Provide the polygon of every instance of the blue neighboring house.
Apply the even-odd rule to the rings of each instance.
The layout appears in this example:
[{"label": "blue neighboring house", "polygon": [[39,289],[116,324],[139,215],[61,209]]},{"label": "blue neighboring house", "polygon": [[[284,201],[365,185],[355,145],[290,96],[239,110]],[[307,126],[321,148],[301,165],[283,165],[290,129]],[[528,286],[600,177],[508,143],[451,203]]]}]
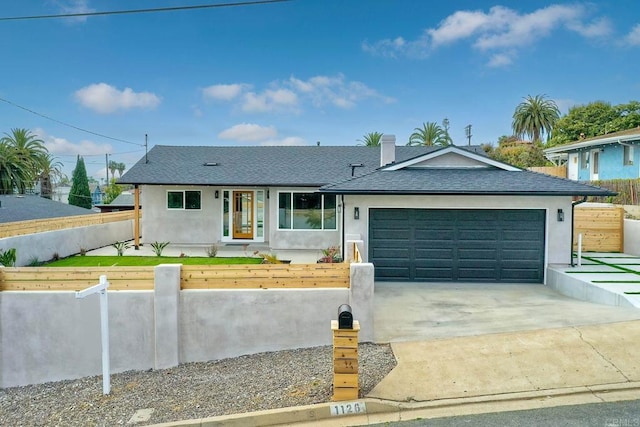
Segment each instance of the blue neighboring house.
[{"label": "blue neighboring house", "polygon": [[567,178],[578,181],[590,181],[620,179],[635,179],[640,178],[640,127],[632,129],[595,137],[583,139],[572,143],[554,147],[544,150],[545,156],[556,164],[567,164]]},{"label": "blue neighboring house", "polygon": [[95,184],[91,184],[90,187],[91,194],[92,200],[92,205],[95,206],[102,203],[104,193],[100,185]]}]

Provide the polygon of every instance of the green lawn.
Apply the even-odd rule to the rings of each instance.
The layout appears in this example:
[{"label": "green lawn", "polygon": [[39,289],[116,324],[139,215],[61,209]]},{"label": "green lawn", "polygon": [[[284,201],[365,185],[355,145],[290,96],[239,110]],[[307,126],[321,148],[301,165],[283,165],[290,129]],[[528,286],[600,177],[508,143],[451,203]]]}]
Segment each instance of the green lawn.
[{"label": "green lawn", "polygon": [[237,257],[179,257],[135,256],[74,256],[44,264],[47,267],[82,267],[105,266],[155,266],[161,264],[168,264],[177,263],[187,265],[218,265],[241,264],[260,264],[263,258]]}]

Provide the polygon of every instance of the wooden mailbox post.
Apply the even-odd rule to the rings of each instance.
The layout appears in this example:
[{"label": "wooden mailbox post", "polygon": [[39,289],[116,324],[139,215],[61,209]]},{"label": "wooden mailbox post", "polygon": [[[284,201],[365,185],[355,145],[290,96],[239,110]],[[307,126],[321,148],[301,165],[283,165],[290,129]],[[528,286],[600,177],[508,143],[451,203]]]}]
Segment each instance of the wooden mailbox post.
[{"label": "wooden mailbox post", "polygon": [[352,329],[340,329],[338,320],[331,320],[331,327],[333,334],[333,401],[353,400],[358,399],[359,390],[358,381],[358,335],[360,328],[359,322],[354,320]]}]

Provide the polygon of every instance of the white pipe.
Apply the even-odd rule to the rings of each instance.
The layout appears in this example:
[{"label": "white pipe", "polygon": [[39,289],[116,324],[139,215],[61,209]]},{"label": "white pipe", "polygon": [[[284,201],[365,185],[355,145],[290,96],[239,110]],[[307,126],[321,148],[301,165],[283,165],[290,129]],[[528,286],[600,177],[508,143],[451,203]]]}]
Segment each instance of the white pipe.
[{"label": "white pipe", "polygon": [[582,233],[579,233],[578,238],[578,258],[577,263],[578,261],[578,266],[581,266],[582,250]]}]

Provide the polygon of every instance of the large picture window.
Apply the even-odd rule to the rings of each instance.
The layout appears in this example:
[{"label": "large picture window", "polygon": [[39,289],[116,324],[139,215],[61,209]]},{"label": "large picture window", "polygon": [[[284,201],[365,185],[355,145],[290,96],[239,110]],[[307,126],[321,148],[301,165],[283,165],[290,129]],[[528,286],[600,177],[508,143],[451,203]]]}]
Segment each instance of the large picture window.
[{"label": "large picture window", "polygon": [[279,207],[278,212],[278,219],[279,229],[308,230],[335,230],[337,225],[336,216],[336,196],[326,195],[315,193],[289,192],[280,192],[278,198]]},{"label": "large picture window", "polygon": [[167,209],[197,210],[201,209],[201,191],[167,191]]}]

